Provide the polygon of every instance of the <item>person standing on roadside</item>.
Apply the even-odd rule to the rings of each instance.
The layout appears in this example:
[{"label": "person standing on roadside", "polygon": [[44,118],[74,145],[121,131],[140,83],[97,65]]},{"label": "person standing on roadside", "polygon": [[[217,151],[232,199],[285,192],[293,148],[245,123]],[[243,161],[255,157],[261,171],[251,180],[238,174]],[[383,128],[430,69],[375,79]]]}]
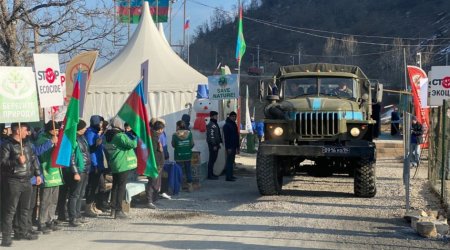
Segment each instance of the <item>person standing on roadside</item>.
[{"label": "person standing on roadside", "polygon": [[80,226],[82,224],[86,223],[86,222],[81,215],[81,201],[84,195],[87,183],[88,175],[91,166],[91,162],[89,146],[84,136],[86,129],[87,124],[83,120],[79,120],[77,127],[77,136],[76,141],[77,141],[75,149],[72,155],[72,163],[70,168],[65,173],[67,177],[64,179],[68,180],[68,194],[69,192],[68,204],[69,226],[74,227]]},{"label": "person standing on roadside", "polygon": [[218,118],[218,112],[214,111],[210,111],[210,120],[208,124],[207,123],[206,139],[208,146],[209,151],[208,170],[208,174],[207,178],[210,180],[218,180],[218,176],[214,175],[214,165],[217,159],[219,150],[220,149],[220,145],[222,142],[222,138],[220,130],[220,128],[217,122]]},{"label": "person standing on roadside", "polygon": [[111,127],[105,134],[105,142],[104,146],[105,150],[105,155],[108,163],[108,167],[111,168],[113,176],[113,184],[111,198],[111,214],[114,218],[124,219],[128,216],[122,211],[122,202],[125,198],[128,176],[130,171],[137,168],[137,158],[134,150],[137,146],[137,139],[133,140],[128,137],[123,131],[123,122],[117,117],[111,119],[110,125]]},{"label": "person standing on roadside", "polygon": [[159,140],[160,135],[164,134],[164,127],[165,127],[164,123],[160,121],[155,121],[152,126],[151,137],[154,154],[158,172],[158,177],[154,178],[148,176],[148,181],[146,187],[147,204],[147,208],[156,209],[156,205],[154,203],[158,199],[158,195],[161,185],[161,177],[162,171],[164,164],[164,150],[162,144]]},{"label": "person standing on roadside", "polygon": [[236,154],[239,154],[240,147],[239,138],[239,133],[238,128],[236,122],[237,115],[233,110],[229,115],[223,128],[225,143],[226,155],[227,153],[225,169],[226,173],[226,181],[235,181],[236,179],[233,174],[234,163]]},{"label": "person standing on roadside", "polygon": [[2,230],[2,246],[12,246],[12,241],[11,236],[13,227],[12,223],[15,214],[18,213],[18,223],[19,227],[18,234],[13,237],[18,240],[24,239],[31,240],[38,239],[37,235],[30,234],[28,231],[28,219],[29,207],[32,185],[31,187],[30,176],[36,176],[36,184],[40,185],[42,181],[40,176],[40,172],[38,160],[33,150],[31,143],[23,141],[28,134],[28,124],[22,123],[19,127],[18,123],[11,124],[12,135],[3,142],[0,151],[0,158],[2,174],[2,187],[4,196]]},{"label": "person standing on roadside", "polygon": [[413,117],[412,120],[411,130],[410,147],[410,154],[411,158],[410,159],[410,163],[413,167],[417,167],[419,165],[420,161],[420,146],[423,142],[423,129],[422,125],[418,122],[416,117]]},{"label": "person standing on roadside", "polygon": [[45,126],[45,132],[40,134],[35,144],[37,148],[51,143],[52,146],[40,154],[39,158],[44,179],[40,189],[40,203],[38,217],[38,230],[46,234],[61,229],[54,224],[56,206],[58,201],[59,187],[64,184],[62,178],[61,168],[52,165],[51,155],[58,141],[58,135],[59,123],[54,123],[50,120]]},{"label": "person standing on roadside", "polygon": [[184,171],[188,187],[188,193],[193,191],[192,181],[193,183],[192,174],[191,162],[192,154],[192,149],[194,145],[192,134],[188,129],[187,131],[184,121],[180,120],[176,122],[176,132],[173,134],[171,143],[174,148],[174,158],[178,165],[180,165]]}]

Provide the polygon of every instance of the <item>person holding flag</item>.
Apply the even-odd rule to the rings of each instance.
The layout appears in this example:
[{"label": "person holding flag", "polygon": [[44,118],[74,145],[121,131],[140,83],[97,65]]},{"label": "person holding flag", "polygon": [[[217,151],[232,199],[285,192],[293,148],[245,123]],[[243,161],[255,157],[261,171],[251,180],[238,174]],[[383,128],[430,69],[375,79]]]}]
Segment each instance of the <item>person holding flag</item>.
[{"label": "person holding flag", "polygon": [[111,169],[113,177],[113,184],[111,198],[111,214],[114,218],[124,219],[128,216],[122,211],[122,202],[125,198],[126,192],[126,185],[130,171],[136,169],[138,161],[134,150],[138,146],[137,140],[130,139],[123,131],[123,121],[118,117],[113,117],[110,122],[111,129],[107,130],[105,134],[105,145],[104,143],[105,154],[108,164]]},{"label": "person holding flag", "polygon": [[29,205],[32,187],[30,180],[30,176],[36,176],[36,185],[40,185],[42,181],[40,175],[39,163],[30,141],[23,141],[27,136],[28,125],[25,123],[11,123],[12,135],[3,142],[0,151],[0,165],[2,169],[2,191],[4,195],[3,200],[2,241],[1,246],[12,246],[12,241],[11,237],[12,233],[14,215],[18,213],[18,223],[19,229],[15,239],[19,240],[23,239],[34,240],[38,238],[37,235],[29,234],[27,225],[29,209]]}]

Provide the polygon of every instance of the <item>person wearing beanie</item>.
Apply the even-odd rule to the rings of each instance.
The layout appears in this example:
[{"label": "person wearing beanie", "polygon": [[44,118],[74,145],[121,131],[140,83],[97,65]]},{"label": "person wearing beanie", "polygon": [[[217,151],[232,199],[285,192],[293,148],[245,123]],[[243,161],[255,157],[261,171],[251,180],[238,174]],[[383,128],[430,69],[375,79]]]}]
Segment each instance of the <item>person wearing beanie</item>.
[{"label": "person wearing beanie", "polygon": [[[59,190],[60,186],[64,184],[62,176],[61,168],[57,167],[52,164],[51,156],[58,141],[58,137],[60,124],[56,122],[48,121],[44,127],[44,132],[39,135],[34,147],[43,149],[42,152],[38,153],[41,169],[43,176],[43,184],[40,188],[40,206],[37,220],[38,224],[38,230],[46,234],[51,233],[49,232],[59,230],[61,229],[55,225],[55,213],[58,200]],[[52,146],[47,147],[48,143]],[[34,204],[30,205],[34,208]]]},{"label": "person wearing beanie", "polygon": [[188,191],[191,192],[193,191],[192,181],[191,157],[192,159],[192,149],[194,145],[192,133],[188,130],[186,128],[185,122],[181,120],[176,123],[176,132],[173,134],[171,143],[174,148],[174,159],[177,163],[184,171],[188,187]]},{"label": "person wearing beanie", "polygon": [[132,140],[126,135],[122,129],[123,127],[118,123],[121,123],[120,118],[111,119],[111,126],[112,128],[106,131],[104,139],[104,150],[108,165],[113,175],[113,184],[111,196],[111,214],[115,218],[124,219],[128,216],[122,211],[122,202],[125,198],[126,188],[129,172],[137,168],[137,158],[134,150],[137,146],[137,140]]},{"label": "person wearing beanie", "polygon": [[239,137],[239,133],[238,128],[236,122],[237,115],[233,110],[229,115],[223,128],[223,130],[225,141],[225,147],[227,155],[226,160],[226,164],[225,168],[226,172],[226,181],[235,181],[236,179],[233,174],[233,171],[235,159],[235,155],[239,153],[240,146]]},{"label": "person wearing beanie", "polygon": [[87,129],[86,126],[87,126],[86,122],[80,119],[77,128],[77,133],[76,144],[74,152],[72,155],[72,163],[70,168],[64,168],[63,171],[64,179],[68,188],[68,204],[69,226],[76,227],[86,222],[81,215],[81,201],[86,189],[88,173],[89,173],[91,166],[90,148],[84,136]]},{"label": "person wearing beanie", "polygon": [[211,180],[217,180],[218,176],[214,175],[213,171],[215,162],[216,162],[221,142],[222,144],[222,139],[219,126],[217,122],[218,116],[218,112],[214,111],[210,111],[210,120],[207,126],[206,136],[206,140],[208,145],[209,153],[208,170],[208,174],[207,178]]},{"label": "person wearing beanie", "polygon": [[86,202],[85,215],[89,217],[96,217],[100,214],[102,214],[102,211],[96,207],[95,201],[98,201],[102,199],[101,194],[97,193],[96,190],[99,189],[99,185],[105,166],[104,168],[103,148],[101,134],[102,129],[104,120],[102,116],[97,115],[93,115],[90,119],[90,125],[87,129],[85,135],[86,140],[90,148],[96,148],[93,152],[90,153],[91,161],[91,167],[88,173],[88,180],[86,190]]}]

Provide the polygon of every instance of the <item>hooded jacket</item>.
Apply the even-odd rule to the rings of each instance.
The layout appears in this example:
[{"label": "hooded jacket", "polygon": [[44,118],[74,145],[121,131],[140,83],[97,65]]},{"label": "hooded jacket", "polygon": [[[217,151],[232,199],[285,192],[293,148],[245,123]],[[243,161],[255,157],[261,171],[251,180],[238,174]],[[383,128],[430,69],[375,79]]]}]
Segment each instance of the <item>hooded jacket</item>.
[{"label": "hooded jacket", "polygon": [[105,153],[108,162],[108,166],[110,167],[113,174],[124,172],[130,170],[137,168],[137,158],[134,150],[137,146],[137,140],[132,140],[123,132],[120,129],[114,128],[109,130],[105,133],[105,137],[106,141],[104,145]]},{"label": "hooded jacket", "polygon": [[[102,119],[102,117],[97,115],[93,115],[90,119],[90,126],[86,131],[85,136],[89,146],[92,147],[96,145],[96,142],[99,137],[100,139],[99,131],[100,133],[100,123]],[[104,164],[104,160],[103,151],[104,150],[103,145],[100,145],[95,148],[95,151],[90,154],[91,158],[91,171],[89,172],[94,172],[97,170],[98,172],[102,172],[105,168]]]},{"label": "hooded jacket", "polygon": [[192,134],[189,130],[178,130],[173,134],[172,138],[172,142],[171,143],[174,148],[174,157],[175,161],[190,161],[192,157],[192,149],[194,145]]}]

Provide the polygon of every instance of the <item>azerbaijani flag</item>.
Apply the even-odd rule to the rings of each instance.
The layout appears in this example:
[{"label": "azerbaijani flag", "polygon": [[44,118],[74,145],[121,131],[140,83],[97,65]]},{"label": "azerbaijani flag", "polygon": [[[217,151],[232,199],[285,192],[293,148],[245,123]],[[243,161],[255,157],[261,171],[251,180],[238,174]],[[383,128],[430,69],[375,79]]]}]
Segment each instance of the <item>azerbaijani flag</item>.
[{"label": "azerbaijani flag", "polygon": [[82,76],[81,70],[78,70],[77,76],[71,99],[68,106],[66,115],[63,121],[63,123],[59,131],[58,143],[55,149],[52,153],[52,166],[60,166],[69,167],[71,162],[71,158],[73,153],[76,146],[77,127],[79,120],[79,106],[80,84]]},{"label": "azerbaijani flag", "polygon": [[166,22],[168,21],[169,5],[169,0],[145,0],[149,2],[150,6],[150,12],[152,16],[154,21],[157,23]]},{"label": "azerbaijani flag", "polygon": [[[123,23],[130,23],[135,24],[139,23],[140,18],[142,11],[142,6],[143,0],[124,0],[118,0],[116,9],[118,14],[119,21]],[[169,0],[144,0],[145,1],[149,2],[149,6],[152,17],[155,22],[167,22],[168,20],[169,4]]]},{"label": "azerbaijani flag", "polygon": [[236,55],[235,57],[239,67],[241,63],[241,60],[244,54],[246,49],[246,45],[243,33],[242,13],[242,6],[240,6],[239,13],[239,18],[238,33],[236,49]]},{"label": "azerbaijani flag", "polygon": [[128,123],[137,136],[139,141],[138,142],[137,154],[138,162],[138,174],[143,174],[149,177],[154,178],[158,177],[158,171],[151,138],[151,133],[147,110],[144,101],[143,81],[142,79],[133,91],[117,114],[124,122]]}]

